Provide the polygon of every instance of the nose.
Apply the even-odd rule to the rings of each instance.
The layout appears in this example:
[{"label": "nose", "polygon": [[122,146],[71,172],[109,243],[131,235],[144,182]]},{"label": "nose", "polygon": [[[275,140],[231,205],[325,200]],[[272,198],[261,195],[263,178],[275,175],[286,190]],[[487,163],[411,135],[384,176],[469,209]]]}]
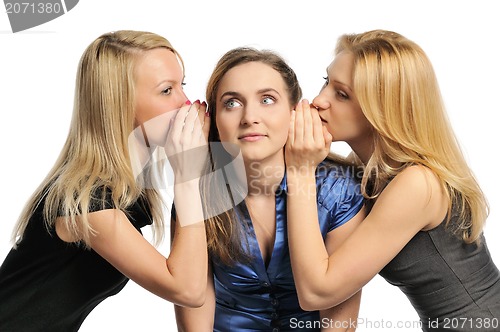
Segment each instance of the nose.
[{"label": "nose", "polygon": [[178,99],[179,108],[183,106],[186,102],[188,99],[186,95],[182,89],[181,92],[178,96],[179,100]]},{"label": "nose", "polygon": [[319,94],[313,99],[312,104],[317,107],[318,111],[324,110],[329,108],[330,106],[329,100],[325,94],[325,89],[321,90]]},{"label": "nose", "polygon": [[243,111],[241,121],[241,125],[250,125],[260,123],[261,119],[261,111],[259,106],[253,105],[246,105],[243,109]]}]

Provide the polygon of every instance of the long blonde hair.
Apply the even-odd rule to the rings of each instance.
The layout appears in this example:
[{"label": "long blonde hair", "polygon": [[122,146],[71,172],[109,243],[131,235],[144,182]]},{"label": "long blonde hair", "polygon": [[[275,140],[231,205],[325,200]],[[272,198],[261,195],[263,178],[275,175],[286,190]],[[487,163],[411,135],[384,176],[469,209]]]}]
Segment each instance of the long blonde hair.
[{"label": "long blonde hair", "polygon": [[107,190],[111,191],[114,208],[125,211],[141,196],[145,198],[149,204],[154,222],[153,233],[156,244],[164,237],[163,207],[160,195],[153,189],[145,189],[136,181],[132,169],[128,146],[128,137],[134,128],[135,112],[134,68],[137,59],[145,51],[158,48],[165,48],[176,54],[182,65],[182,60],[168,40],[158,35],[148,32],[123,30],[104,34],[91,43],[84,52],[80,60],[77,73],[73,114],[69,132],[64,146],[52,169],[29,200],[19,218],[13,234],[13,242],[18,243],[22,240],[24,232],[31,217],[41,201],[45,200],[43,214],[47,229],[53,227],[58,216],[66,216],[67,226],[74,238],[79,239],[88,246],[92,231],[87,218],[92,198],[105,199],[94,195],[104,195]]},{"label": "long blonde hair", "polygon": [[[489,210],[489,206],[471,170],[468,166],[449,122],[432,64],[422,49],[415,43],[395,32],[382,30],[376,30],[358,34],[347,34],[339,37],[335,53],[348,52],[354,55],[353,89],[365,116],[374,128],[374,152],[366,165],[362,183],[363,193],[369,198],[374,199],[379,195],[389,181],[405,167],[412,164],[425,165],[437,175],[450,198],[449,203],[447,224],[469,244],[479,240]],[[458,209],[459,217],[457,224],[449,225],[452,210],[452,206]],[[390,161],[401,163],[402,167],[390,167]]]}]

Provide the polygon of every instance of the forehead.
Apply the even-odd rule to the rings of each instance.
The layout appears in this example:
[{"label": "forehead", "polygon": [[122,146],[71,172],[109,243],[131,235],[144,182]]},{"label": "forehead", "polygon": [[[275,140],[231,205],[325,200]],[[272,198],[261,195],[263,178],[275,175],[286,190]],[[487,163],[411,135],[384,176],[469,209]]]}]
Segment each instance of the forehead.
[{"label": "forehead", "polygon": [[353,72],[354,66],[354,55],[349,52],[340,52],[334,59],[328,67],[327,70],[328,74],[333,77],[337,77],[343,81],[350,81]]},{"label": "forehead", "polygon": [[285,93],[286,89],[285,83],[280,73],[269,65],[261,62],[248,62],[232,68],[224,75],[220,83],[217,95],[220,95],[227,91],[231,91],[238,92],[243,94],[248,93],[255,93],[259,90],[266,88],[271,88],[276,90],[281,93]]},{"label": "forehead", "polygon": [[144,52],[138,57],[135,69],[136,77],[140,79],[173,80],[178,80],[183,78],[183,71],[179,60],[176,54],[170,50],[165,48],[156,48],[158,49],[149,50]]}]

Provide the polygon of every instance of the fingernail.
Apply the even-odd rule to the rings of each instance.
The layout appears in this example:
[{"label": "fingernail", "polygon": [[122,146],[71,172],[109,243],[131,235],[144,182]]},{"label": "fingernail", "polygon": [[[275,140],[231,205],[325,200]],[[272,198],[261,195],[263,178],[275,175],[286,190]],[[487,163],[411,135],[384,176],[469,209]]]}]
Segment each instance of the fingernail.
[{"label": "fingernail", "polygon": [[201,105],[206,107],[207,105],[208,104],[204,101],[201,103],[203,104]]},{"label": "fingernail", "polygon": [[196,104],[196,103],[200,104],[200,100],[198,99],[193,103]]},{"label": "fingernail", "polygon": [[184,103],[187,105],[191,105],[191,104],[190,100],[188,100]]},{"label": "fingernail", "polygon": [[208,117],[210,117],[210,112],[209,114],[208,108],[205,112],[205,116]]}]

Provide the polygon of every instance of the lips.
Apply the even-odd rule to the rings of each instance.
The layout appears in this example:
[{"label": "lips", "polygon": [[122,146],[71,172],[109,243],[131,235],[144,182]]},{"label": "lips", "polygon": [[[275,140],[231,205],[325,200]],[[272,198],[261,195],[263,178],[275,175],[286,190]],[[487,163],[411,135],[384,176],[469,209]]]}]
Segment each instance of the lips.
[{"label": "lips", "polygon": [[247,133],[238,137],[239,141],[240,140],[251,142],[257,141],[265,137],[266,137],[266,135],[259,133]]}]

